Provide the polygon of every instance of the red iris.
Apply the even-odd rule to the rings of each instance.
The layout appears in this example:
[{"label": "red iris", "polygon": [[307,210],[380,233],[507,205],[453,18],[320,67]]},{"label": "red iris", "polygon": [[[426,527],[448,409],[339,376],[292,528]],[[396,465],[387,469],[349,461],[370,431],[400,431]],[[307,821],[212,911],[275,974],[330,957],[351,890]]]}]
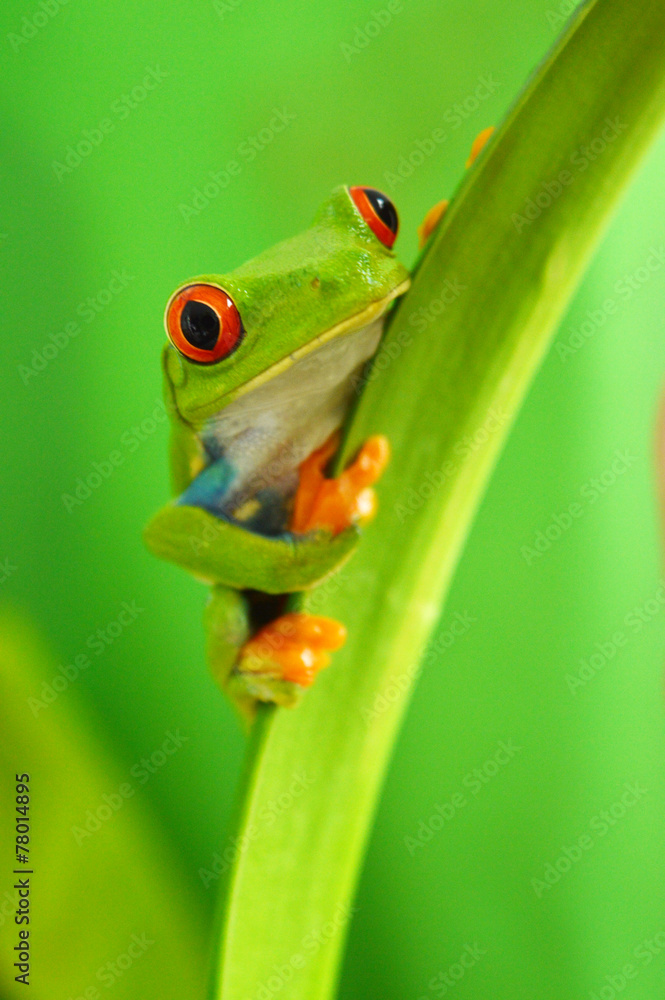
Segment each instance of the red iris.
[{"label": "red iris", "polygon": [[167,306],[165,323],[168,335],[171,341],[181,354],[193,361],[206,364],[216,362],[230,355],[239,345],[244,331],[239,312],[229,295],[221,287],[203,283],[184,286],[173,295]]}]

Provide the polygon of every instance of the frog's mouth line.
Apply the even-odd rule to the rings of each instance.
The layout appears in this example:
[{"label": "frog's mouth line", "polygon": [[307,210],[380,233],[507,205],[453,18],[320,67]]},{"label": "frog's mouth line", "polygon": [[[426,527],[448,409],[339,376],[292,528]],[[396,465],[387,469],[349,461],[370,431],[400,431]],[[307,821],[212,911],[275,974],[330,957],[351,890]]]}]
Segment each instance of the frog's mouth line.
[{"label": "frog's mouth line", "polygon": [[280,360],[241,386],[235,388],[220,396],[212,403],[207,403],[192,409],[187,421],[191,424],[200,412],[210,415],[217,411],[223,400],[230,396],[235,400],[265,383],[289,368],[293,364],[335,338],[362,328],[381,316],[391,302],[406,292],[410,286],[409,278],[395,288],[383,298],[373,303],[360,312],[337,324]]}]

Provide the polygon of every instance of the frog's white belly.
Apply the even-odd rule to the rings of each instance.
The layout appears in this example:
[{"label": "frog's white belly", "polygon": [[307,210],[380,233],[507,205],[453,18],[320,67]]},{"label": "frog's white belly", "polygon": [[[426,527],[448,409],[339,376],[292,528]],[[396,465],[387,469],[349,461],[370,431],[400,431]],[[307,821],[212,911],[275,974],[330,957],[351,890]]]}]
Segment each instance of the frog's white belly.
[{"label": "frog's white belly", "polygon": [[242,396],[205,423],[200,435],[213,461],[221,458],[233,468],[233,482],[223,501],[225,512],[233,516],[265,489],[287,501],[297,489],[297,470],[300,463],[326,440],[341,424],[357,390],[356,378],[367,360],[376,352],[381,336],[385,317],[380,317],[363,328],[333,339],[306,355],[269,381]]}]

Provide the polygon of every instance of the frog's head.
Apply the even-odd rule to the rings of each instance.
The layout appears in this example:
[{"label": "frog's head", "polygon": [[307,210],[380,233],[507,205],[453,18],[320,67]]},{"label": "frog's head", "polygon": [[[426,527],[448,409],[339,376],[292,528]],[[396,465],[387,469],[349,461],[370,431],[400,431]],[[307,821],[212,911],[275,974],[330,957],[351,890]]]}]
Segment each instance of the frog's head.
[{"label": "frog's head", "polygon": [[277,245],[226,275],[207,275],[190,280],[173,294],[167,306],[165,321],[169,341],[164,354],[165,373],[176,408],[182,418],[196,428],[236,398],[274,377],[295,361],[332,339],[363,327],[384,313],[392,300],[408,289],[409,274],[391,250],[399,227],[396,210],[388,197],[370,188],[340,186],[325,201],[308,230]]}]

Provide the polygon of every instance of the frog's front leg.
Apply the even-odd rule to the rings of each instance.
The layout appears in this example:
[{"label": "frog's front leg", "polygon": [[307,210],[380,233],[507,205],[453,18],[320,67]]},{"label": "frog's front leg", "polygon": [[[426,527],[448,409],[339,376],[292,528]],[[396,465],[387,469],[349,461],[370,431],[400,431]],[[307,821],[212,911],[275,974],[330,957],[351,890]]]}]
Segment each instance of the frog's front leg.
[{"label": "frog's front leg", "polygon": [[358,528],[354,525],[334,536],[326,530],[312,530],[304,534],[288,533],[275,537],[260,535],[214,515],[199,507],[172,503],[159,511],[145,529],[144,536],[147,547],[157,556],[182,566],[204,581],[238,590],[252,590],[270,594],[282,594],[300,591],[315,585],[341,566],[352,553],[359,540]]},{"label": "frog's front leg", "polygon": [[298,533],[316,530],[326,530],[336,534],[348,528],[371,519],[376,510],[376,499],[372,486],[379,479],[389,459],[389,443],[384,435],[371,436],[360,449],[352,463],[336,478],[329,479],[324,476],[325,466],[338,449],[338,434],[333,434],[322,446],[311,454],[299,467],[299,484],[295,497],[291,529]]},{"label": "frog's front leg", "polygon": [[376,436],[368,440],[351,463],[336,479],[324,477],[324,467],[337,449],[338,437],[334,435],[299,466],[299,478],[290,530],[278,536],[262,535],[196,506],[175,501],[159,511],[145,529],[144,536],[147,547],[157,556],[176,563],[211,584],[221,584],[236,590],[253,590],[271,594],[284,594],[309,589],[341,566],[352,553],[359,540],[358,524],[372,516],[375,507],[372,485],[380,476],[388,459],[388,442],[384,437]]}]

